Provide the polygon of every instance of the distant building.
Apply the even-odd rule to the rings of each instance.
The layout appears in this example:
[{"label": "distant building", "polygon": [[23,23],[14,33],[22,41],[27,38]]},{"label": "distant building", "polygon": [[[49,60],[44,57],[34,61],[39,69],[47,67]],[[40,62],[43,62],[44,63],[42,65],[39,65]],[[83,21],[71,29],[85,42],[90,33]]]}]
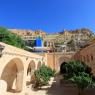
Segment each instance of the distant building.
[{"label": "distant building", "polygon": [[[75,45],[73,49],[74,51],[77,50],[79,50],[82,46],[83,48],[83,45],[87,44],[91,39],[92,41],[93,35],[93,33],[88,29],[80,29],[76,30],[71,30],[73,31],[64,30],[64,32],[59,33],[55,34],[47,35],[45,39],[44,39],[47,44],[47,46],[54,46],[57,50],[58,52],[60,47],[61,48],[63,47],[60,45],[65,45],[71,41],[73,40],[74,41],[74,45]],[[66,49],[68,51],[73,50],[67,46]],[[62,49],[61,53],[63,51]]]},{"label": "distant building", "polygon": [[[37,45],[39,44],[36,44],[38,40],[37,39],[38,37],[42,37],[40,38],[44,39],[46,35],[46,33],[41,30],[32,31],[32,30],[16,29],[9,29],[11,33],[19,35],[23,40],[25,42],[26,46],[32,47]],[[36,45],[33,45],[34,44]]]},{"label": "distant building", "polygon": [[[62,32],[57,33],[53,34],[45,34],[47,33],[41,30],[31,31],[33,30],[29,30],[13,29],[9,29],[11,32],[16,34],[22,37],[23,40],[25,41],[26,45],[31,45],[31,43],[34,39],[35,42],[37,38],[40,37],[43,39],[42,44],[43,42],[43,46],[47,47],[54,48],[57,50],[55,51],[59,51],[59,47],[61,50],[60,52],[64,51],[62,46],[64,45],[68,45],[66,44],[68,43],[72,40],[74,41],[75,47],[74,45],[75,49],[74,48],[72,49],[77,50],[79,49],[89,42],[93,37],[93,33],[88,29],[84,29],[72,30],[71,31],[65,30]],[[66,51],[68,51],[73,50],[67,46],[65,46]]]},{"label": "distant building", "polygon": [[34,40],[39,36],[43,38],[45,38],[46,34],[46,33],[40,30],[33,31],[31,30],[17,29],[9,29],[11,32],[20,36],[25,40]]},{"label": "distant building", "polygon": [[44,39],[46,36],[46,32],[45,32],[41,30],[37,30],[33,32],[36,34],[34,35],[39,36]]}]

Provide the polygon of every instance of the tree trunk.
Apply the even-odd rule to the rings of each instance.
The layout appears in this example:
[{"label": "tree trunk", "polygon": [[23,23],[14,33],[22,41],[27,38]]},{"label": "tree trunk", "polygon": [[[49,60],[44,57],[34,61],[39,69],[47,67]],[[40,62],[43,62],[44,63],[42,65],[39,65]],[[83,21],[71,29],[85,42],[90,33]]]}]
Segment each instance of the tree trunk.
[{"label": "tree trunk", "polygon": [[79,88],[79,92],[78,95],[82,95],[82,89]]}]

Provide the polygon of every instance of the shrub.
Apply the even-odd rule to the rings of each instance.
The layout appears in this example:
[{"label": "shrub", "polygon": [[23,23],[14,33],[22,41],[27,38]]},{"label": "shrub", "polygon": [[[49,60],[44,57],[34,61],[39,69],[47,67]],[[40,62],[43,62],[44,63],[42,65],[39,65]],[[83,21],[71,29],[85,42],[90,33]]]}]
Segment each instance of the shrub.
[{"label": "shrub", "polygon": [[38,69],[40,70],[37,70],[34,72],[35,76],[36,82],[34,87],[39,87],[40,86],[47,85],[49,80],[50,80],[50,78],[54,76],[55,72],[55,71],[48,67],[44,65],[43,65]]},{"label": "shrub", "polygon": [[81,94],[85,87],[86,88],[91,87],[95,87],[95,84],[91,76],[88,74],[84,72],[80,72],[82,73],[79,73],[79,75],[73,75],[69,80],[72,82],[78,87],[79,91],[79,95],[81,95]]},{"label": "shrub", "polygon": [[21,48],[23,48],[24,50],[25,46],[25,45],[23,41],[20,36],[19,36],[15,34],[13,34],[8,30],[6,28],[0,27],[0,41],[5,43],[11,45]]},{"label": "shrub", "polygon": [[68,63],[63,66],[63,68],[66,72],[64,73],[71,75],[76,74],[77,76],[80,72],[84,72],[90,74],[91,74],[91,68],[87,66],[87,65],[82,62],[78,61],[72,61]]},{"label": "shrub", "polygon": [[83,88],[93,86],[92,83],[93,85],[92,77],[88,74],[84,72],[82,72],[78,75],[75,75],[68,80],[70,80],[77,85],[78,88],[85,89]]},{"label": "shrub", "polygon": [[95,82],[94,82],[92,77],[91,74],[91,68],[90,68],[86,65],[81,62],[77,61],[71,61],[73,62],[69,62],[69,63],[64,65],[64,70],[65,68],[66,72],[64,76],[64,79],[70,81],[76,85],[79,89],[79,95],[81,95],[81,92],[85,89],[83,88],[91,87],[95,86]]}]

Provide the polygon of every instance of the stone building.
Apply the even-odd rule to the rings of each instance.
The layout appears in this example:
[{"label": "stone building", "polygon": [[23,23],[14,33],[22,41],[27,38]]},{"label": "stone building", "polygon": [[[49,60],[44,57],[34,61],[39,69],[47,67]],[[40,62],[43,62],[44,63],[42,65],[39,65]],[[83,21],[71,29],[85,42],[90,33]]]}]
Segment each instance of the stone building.
[{"label": "stone building", "polygon": [[35,37],[35,33],[31,30],[18,29],[9,29],[10,32],[16,34],[20,36],[24,39],[27,39],[25,38],[29,39],[30,36],[31,38],[32,39],[36,39],[31,37]]},{"label": "stone building", "polygon": [[35,33],[34,34],[37,36],[39,36],[44,39],[46,36],[46,32],[45,32],[41,30],[37,30],[33,32]]},{"label": "stone building", "polygon": [[75,46],[74,47],[76,48],[73,48],[75,52],[76,49],[76,51],[80,49],[82,47],[92,39],[92,32],[90,30],[86,29],[72,30],[73,31],[64,30],[64,32],[52,34],[45,34],[47,33],[41,30],[31,31],[33,30],[28,30],[14,29],[10,29],[11,32],[16,34],[22,37],[23,41],[24,40],[26,44],[27,45],[31,47],[31,42],[34,40],[35,41],[37,37],[41,37],[43,40],[44,47],[48,47],[56,49],[54,50],[58,52],[59,52],[59,48],[61,49],[60,52],[67,51],[72,51],[72,45],[70,48],[70,45],[67,44],[72,40],[73,40]]},{"label": "stone building", "polygon": [[[61,48],[61,52],[64,51],[70,51],[73,49],[70,50],[70,47],[67,46],[71,46],[67,44],[69,43],[73,40],[75,47],[74,45],[75,49],[73,50],[77,50],[76,51],[80,49],[91,40],[92,40],[93,36],[93,33],[88,29],[79,29],[77,30],[71,30],[73,31],[64,30],[64,32],[62,32],[55,34],[47,35],[45,39],[44,40],[46,41],[47,45],[45,46],[54,46],[58,52],[59,50],[57,49]],[[66,48],[62,48],[63,46],[64,44]],[[64,50],[65,49],[67,50]]]},{"label": "stone building", "polygon": [[[25,90],[26,88],[29,83],[33,82],[34,78],[34,71],[38,69],[39,69],[39,67],[43,64],[47,65],[48,66],[57,71],[61,70],[60,69],[61,64],[64,62],[70,61],[72,57],[75,54],[73,53],[53,53],[37,54],[33,53],[17,48],[10,45],[5,44],[0,42],[0,55],[1,55],[0,58],[0,95],[2,94],[3,95],[7,95],[3,93],[8,93],[8,92],[12,93],[14,90],[14,93],[18,92],[19,93],[25,93]],[[3,46],[3,48],[2,50],[1,46]]]},{"label": "stone building", "polygon": [[85,63],[92,68],[92,72],[95,76],[95,40],[92,41],[88,44],[89,45],[79,51],[74,55],[74,59],[77,60],[79,60]]},{"label": "stone building", "polygon": [[41,30],[38,30],[34,31],[30,30],[26,29],[28,30],[20,29],[9,29],[9,31],[20,36],[25,40],[34,40],[39,36],[43,38],[45,38],[46,34],[46,33]]},{"label": "stone building", "polygon": [[9,30],[11,33],[19,35],[23,40],[25,44],[27,47],[27,49],[28,47],[30,51],[32,51],[32,47],[36,46],[36,45],[35,42],[36,44],[36,40],[39,36],[40,37],[43,39],[45,38],[46,34],[44,31],[40,30],[33,31],[31,30],[17,29],[9,29]]}]

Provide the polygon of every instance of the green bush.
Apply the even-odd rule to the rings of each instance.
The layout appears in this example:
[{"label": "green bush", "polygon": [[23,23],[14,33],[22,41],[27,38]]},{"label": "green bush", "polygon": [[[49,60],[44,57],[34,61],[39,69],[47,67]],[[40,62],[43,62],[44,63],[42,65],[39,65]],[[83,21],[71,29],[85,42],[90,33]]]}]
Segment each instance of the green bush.
[{"label": "green bush", "polygon": [[77,76],[79,73],[80,72],[85,72],[87,67],[87,66],[83,64],[79,61],[72,61],[68,63],[63,66],[63,69],[65,69],[67,74],[70,75],[76,74]]},{"label": "green bush", "polygon": [[64,70],[65,68],[66,72],[64,75],[64,79],[70,81],[76,85],[79,89],[79,95],[81,95],[81,93],[84,89],[85,88],[91,87],[95,87],[95,80],[94,82],[91,75],[91,71],[90,68],[87,68],[89,67],[81,62],[77,61],[73,61],[71,62],[70,62],[64,65]]},{"label": "green bush", "polygon": [[37,70],[34,72],[36,81],[35,86],[35,87],[44,86],[42,85],[47,85],[49,80],[50,80],[50,78],[54,76],[55,72],[55,71],[48,67],[44,65],[43,65],[38,69],[40,70]]},{"label": "green bush", "polygon": [[94,85],[92,79],[92,77],[88,74],[84,72],[80,72],[82,73],[79,73],[79,75],[75,75],[68,80],[71,80],[75,85],[76,83],[77,87],[82,89],[92,86],[93,88]]},{"label": "green bush", "polygon": [[25,49],[26,48],[24,42],[21,38],[21,37],[15,34],[13,34],[8,30],[6,28],[0,27],[0,42],[3,42],[10,45],[16,46],[16,47]]}]

